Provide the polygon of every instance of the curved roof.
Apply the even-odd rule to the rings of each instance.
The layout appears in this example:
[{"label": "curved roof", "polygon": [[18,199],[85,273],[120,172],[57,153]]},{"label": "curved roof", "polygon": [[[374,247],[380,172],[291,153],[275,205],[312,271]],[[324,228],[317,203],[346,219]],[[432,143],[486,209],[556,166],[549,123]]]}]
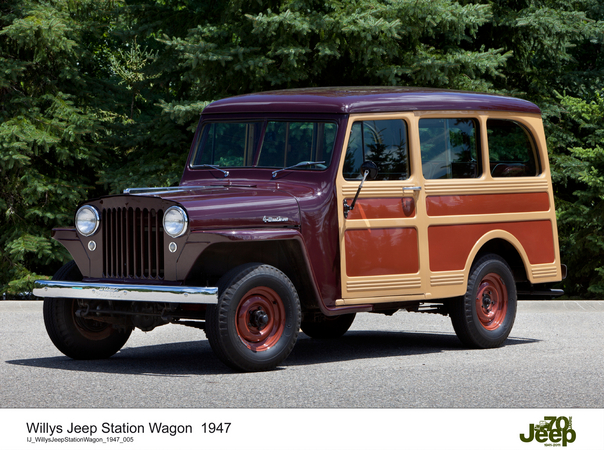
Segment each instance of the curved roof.
[{"label": "curved roof", "polygon": [[529,101],[507,96],[437,89],[402,87],[331,87],[329,88],[311,88],[269,91],[243,95],[222,99],[212,103],[205,108],[202,114],[249,113],[368,113],[425,110],[476,110],[507,111],[540,114],[540,109]]}]

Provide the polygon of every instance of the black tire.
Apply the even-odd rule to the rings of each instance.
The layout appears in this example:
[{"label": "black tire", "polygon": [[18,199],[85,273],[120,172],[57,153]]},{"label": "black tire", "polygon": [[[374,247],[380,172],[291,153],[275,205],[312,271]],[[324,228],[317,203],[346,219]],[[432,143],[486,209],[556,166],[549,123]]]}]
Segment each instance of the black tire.
[{"label": "black tire", "polygon": [[509,266],[505,260],[496,254],[487,254],[479,259],[472,267],[468,281],[467,291],[465,295],[451,302],[450,307],[450,313],[453,326],[458,337],[467,346],[473,348],[493,348],[502,345],[509,335],[514,324],[517,307],[517,293],[513,275]]},{"label": "black tire", "polygon": [[238,371],[261,371],[273,369],[284,361],[293,349],[299,332],[301,316],[300,302],[295,288],[287,276],[275,267],[258,263],[251,263],[240,266],[223,276],[219,283],[219,299],[217,305],[209,305],[206,312],[206,333],[210,344],[217,357],[228,366]]},{"label": "black tire", "polygon": [[[76,317],[77,299],[51,298],[45,298],[43,308],[45,326],[48,334],[53,343],[62,353],[71,358],[81,360],[102,359],[110,357],[119,351],[127,341],[133,329],[121,330],[116,329],[110,324]],[[53,280],[72,281],[81,281],[82,277],[75,263],[71,261],[65,265],[53,276]]]},{"label": "black tire", "polygon": [[301,326],[301,330],[307,335],[312,338],[321,339],[332,339],[341,337],[346,333],[354,321],[356,314],[353,313],[336,316],[326,316],[322,315],[314,318],[316,320],[308,321],[302,321]]}]

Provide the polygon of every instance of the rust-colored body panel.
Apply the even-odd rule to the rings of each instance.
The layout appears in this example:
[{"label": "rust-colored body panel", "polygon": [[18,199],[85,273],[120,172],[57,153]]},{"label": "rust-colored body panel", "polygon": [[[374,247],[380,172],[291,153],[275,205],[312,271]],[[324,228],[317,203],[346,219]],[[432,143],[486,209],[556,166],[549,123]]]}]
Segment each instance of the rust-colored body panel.
[{"label": "rust-colored body panel", "polygon": [[417,232],[415,228],[386,228],[384,229],[362,229],[348,230],[345,235],[347,268],[347,276],[360,276],[391,275],[398,274],[417,273],[419,269],[418,261]]},{"label": "rust-colored body panel", "polygon": [[495,194],[469,195],[431,196],[426,198],[426,207],[428,216],[467,215],[516,213],[542,211],[548,211],[550,207],[548,192],[541,192],[539,193]]},{"label": "rust-colored body panel", "polygon": [[471,251],[482,236],[494,230],[501,230],[508,233],[519,241],[526,253],[531,264],[541,264],[554,262],[555,258],[552,225],[551,221],[534,221],[459,225],[433,226],[428,228],[428,238],[430,246],[430,267],[432,271],[462,270],[466,265]]},{"label": "rust-colored body panel", "polygon": [[354,209],[348,212],[348,219],[352,220],[361,219],[384,219],[402,217],[415,217],[415,202],[413,198],[369,198],[358,201]]}]

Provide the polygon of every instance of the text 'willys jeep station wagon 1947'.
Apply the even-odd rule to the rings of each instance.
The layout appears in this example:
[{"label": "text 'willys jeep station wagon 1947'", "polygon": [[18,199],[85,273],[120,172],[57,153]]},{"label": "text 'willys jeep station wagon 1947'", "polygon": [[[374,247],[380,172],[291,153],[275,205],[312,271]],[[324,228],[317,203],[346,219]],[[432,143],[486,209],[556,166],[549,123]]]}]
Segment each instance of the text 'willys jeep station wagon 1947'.
[{"label": "text 'willys jeep station wagon 1947'", "polygon": [[164,324],[179,323],[204,329],[215,355],[232,368],[245,371],[268,370],[282,363],[294,346],[300,330],[315,339],[343,336],[359,312],[391,314],[399,310],[448,314],[458,336],[465,345],[480,348],[497,347],[507,339],[515,319],[518,295],[556,296],[550,284],[563,279],[548,159],[540,110],[530,102],[509,97],[441,90],[379,88],[324,88],[264,92],[219,100],[205,107],[179,187],[126,189],[125,193],[86,201],[75,213],[75,228],[54,229],[52,234],[74,257],[49,281],[38,281],[34,294],[44,297],[44,318],[50,338],[61,352],[75,359],[106,358],[121,349],[134,327],[147,331]]}]

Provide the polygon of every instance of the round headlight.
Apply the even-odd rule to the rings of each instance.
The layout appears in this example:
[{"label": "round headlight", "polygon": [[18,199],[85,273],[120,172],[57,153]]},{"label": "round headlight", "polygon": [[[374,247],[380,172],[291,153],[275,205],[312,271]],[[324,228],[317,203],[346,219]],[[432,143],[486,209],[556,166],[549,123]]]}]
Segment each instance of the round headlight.
[{"label": "round headlight", "polygon": [[167,234],[173,238],[179,237],[185,233],[187,229],[188,219],[186,214],[184,210],[177,206],[172,206],[166,210],[164,215],[163,222],[164,229]]},{"label": "round headlight", "polygon": [[85,205],[80,208],[77,212],[75,218],[75,224],[77,229],[82,235],[86,236],[90,236],[96,232],[99,226],[100,219],[98,212],[93,206]]}]

